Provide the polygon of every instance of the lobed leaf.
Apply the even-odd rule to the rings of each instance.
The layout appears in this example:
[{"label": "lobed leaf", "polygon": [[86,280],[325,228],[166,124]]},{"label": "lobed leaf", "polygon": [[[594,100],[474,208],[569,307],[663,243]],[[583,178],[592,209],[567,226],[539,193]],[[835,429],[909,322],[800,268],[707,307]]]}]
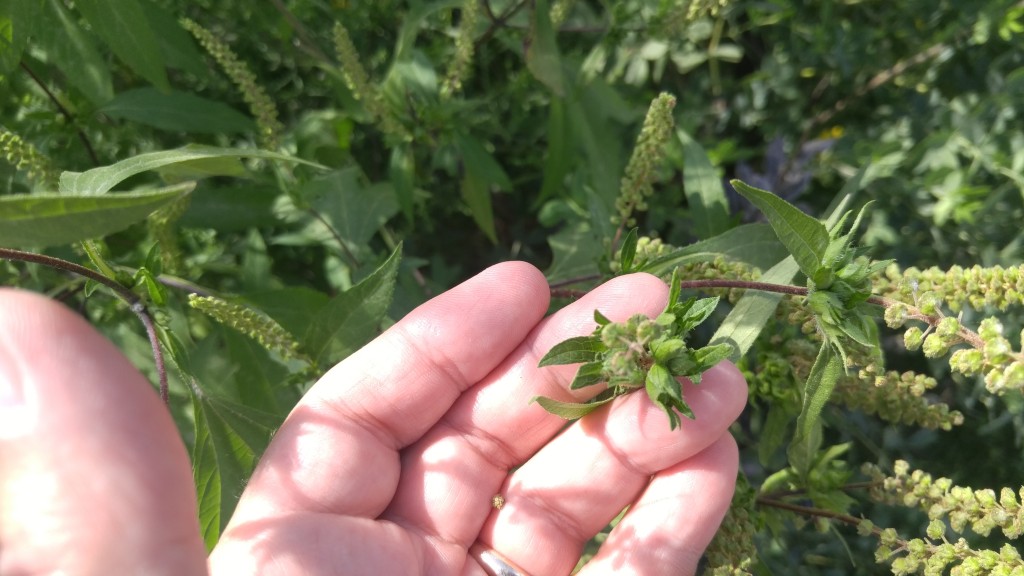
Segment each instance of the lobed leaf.
[{"label": "lobed leaf", "polygon": [[375,337],[393,296],[398,266],[401,259],[401,245],[399,245],[381,266],[358,284],[336,296],[317,314],[302,340],[303,349],[321,366],[330,366],[343,359]]}]

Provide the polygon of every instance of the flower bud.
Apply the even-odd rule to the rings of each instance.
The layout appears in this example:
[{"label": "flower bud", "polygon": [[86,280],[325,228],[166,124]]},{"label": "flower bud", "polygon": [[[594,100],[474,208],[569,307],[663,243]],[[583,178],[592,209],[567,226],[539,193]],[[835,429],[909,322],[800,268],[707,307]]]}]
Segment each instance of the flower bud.
[{"label": "flower bud", "polygon": [[959,321],[953,317],[946,317],[941,320],[936,327],[936,334],[937,334],[947,341],[955,337],[959,331],[960,327]]},{"label": "flower bud", "polygon": [[924,337],[921,329],[917,327],[911,327],[904,333],[904,343],[907,350],[914,351],[920,348]]},{"label": "flower bud", "polygon": [[942,337],[936,333],[931,333],[924,340],[922,349],[925,356],[931,358],[939,357],[945,355],[948,350],[948,345]]},{"label": "flower bud", "polygon": [[908,313],[908,308],[906,304],[898,303],[887,308],[884,313],[884,319],[888,327],[895,329],[897,329],[903,326],[907,319]]}]

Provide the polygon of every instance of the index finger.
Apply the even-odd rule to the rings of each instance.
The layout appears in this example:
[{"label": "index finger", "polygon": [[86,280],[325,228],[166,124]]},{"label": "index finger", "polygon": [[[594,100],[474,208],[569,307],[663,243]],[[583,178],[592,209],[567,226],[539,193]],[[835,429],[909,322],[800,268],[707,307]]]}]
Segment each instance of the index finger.
[{"label": "index finger", "polygon": [[312,388],[287,418],[263,457],[243,495],[232,523],[255,517],[306,510],[376,518],[390,502],[399,479],[399,450],[413,442],[438,421],[465,389],[476,383],[502,362],[542,318],[549,304],[549,288],[542,274],[528,263],[510,262],[494,266],[416,309],[372,342],[334,367]]}]

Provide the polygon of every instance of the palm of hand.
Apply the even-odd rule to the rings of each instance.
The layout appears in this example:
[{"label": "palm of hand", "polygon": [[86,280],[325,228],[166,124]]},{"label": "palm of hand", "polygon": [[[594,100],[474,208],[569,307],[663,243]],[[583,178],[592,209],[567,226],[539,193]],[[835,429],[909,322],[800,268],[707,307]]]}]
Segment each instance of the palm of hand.
[{"label": "palm of hand", "polygon": [[[208,562],[213,574],[483,574],[478,562],[466,555],[475,541],[497,550],[532,574],[566,574],[574,567],[583,544],[624,507],[633,504],[597,557],[584,569],[588,573],[691,573],[728,505],[736,472],[736,445],[724,431],[744,406],[745,384],[731,365],[709,371],[700,387],[686,386],[687,397],[698,419],[671,433],[662,414],[640,394],[621,399],[559,433],[565,422],[528,403],[531,397],[541,395],[570,400],[567,384],[575,367],[537,368],[537,361],[553,343],[591,330],[592,310],[623,318],[637,312],[656,314],[664,305],[666,286],[648,275],[616,279],[546,320],[547,286],[542,276],[526,264],[500,264],[418,309],[369,345],[334,368],[306,396],[279,431],[248,485],[229,526]],[[87,461],[113,462],[125,469],[114,484],[77,488],[63,473],[57,524],[72,525],[103,507],[113,519],[86,536],[72,533],[59,555],[33,530],[7,530],[13,520],[0,506],[0,573],[28,566],[33,557],[57,566],[93,556],[137,574],[141,566],[154,573],[193,574],[203,568],[188,463],[171,422],[136,372],[120,357],[91,368],[75,371],[79,390],[67,392],[68,368],[32,378],[49,407],[62,394],[68,398],[93,393],[95,402],[39,413],[40,422],[64,416],[58,427],[80,426],[94,436],[103,421],[106,441],[80,439],[78,452]],[[19,447],[0,441],[0,454],[41,467],[66,465],[26,456],[77,436],[38,425],[38,430],[14,440]],[[19,474],[0,471],[5,500]],[[117,355],[107,342],[99,340],[86,352]],[[503,494],[507,504],[498,511],[490,505],[493,494]],[[70,553],[76,546],[90,546],[77,560]],[[92,331],[73,316],[75,330]],[[125,535],[125,520],[130,520],[131,537]]]}]

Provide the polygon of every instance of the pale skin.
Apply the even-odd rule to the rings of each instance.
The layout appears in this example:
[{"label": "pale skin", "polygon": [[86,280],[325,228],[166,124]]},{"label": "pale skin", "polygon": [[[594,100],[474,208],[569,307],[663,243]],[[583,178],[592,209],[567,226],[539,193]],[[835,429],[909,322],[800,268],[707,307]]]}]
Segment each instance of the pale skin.
[{"label": "pale skin", "polygon": [[[500,552],[534,576],[570,573],[584,544],[625,506],[632,507],[582,574],[691,574],[729,506],[737,469],[737,448],[727,429],[745,405],[746,385],[737,369],[726,362],[710,370],[699,387],[684,383],[684,393],[697,418],[670,432],[666,416],[641,393],[621,398],[571,426],[528,401],[535,395],[579,401],[599,392],[600,387],[568,392],[575,366],[537,368],[538,359],[557,341],[591,332],[595,307],[617,322],[635,313],[658,314],[666,303],[667,287],[653,276],[635,275],[615,279],[546,319],[550,291],[541,273],[527,263],[500,263],[417,309],[374,341],[329,371],[293,410],[260,461],[217,548],[208,558],[200,536],[190,462],[179,434],[152,387],[114,347],[75,313],[39,295],[0,289],[0,574],[210,574],[313,575],[363,574],[483,575],[483,570],[466,551],[477,541]],[[506,500],[500,510],[491,505],[496,493]]]}]

